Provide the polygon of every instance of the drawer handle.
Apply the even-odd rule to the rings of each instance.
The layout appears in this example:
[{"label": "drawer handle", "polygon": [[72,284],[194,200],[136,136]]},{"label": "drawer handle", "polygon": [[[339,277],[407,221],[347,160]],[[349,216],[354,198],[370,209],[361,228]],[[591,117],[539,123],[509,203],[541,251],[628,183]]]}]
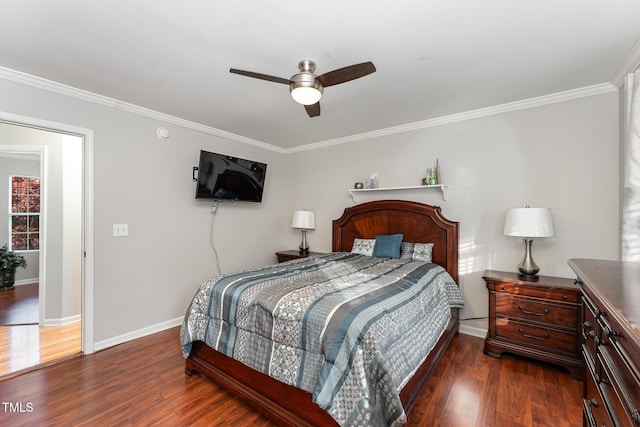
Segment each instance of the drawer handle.
[{"label": "drawer handle", "polygon": [[539,316],[543,316],[549,313],[549,311],[548,309],[544,309],[544,311],[545,312],[541,313],[525,310],[524,308],[521,304],[517,307],[525,314]]},{"label": "drawer handle", "polygon": [[546,333],[543,334],[543,336],[537,336],[526,334],[522,328],[520,328],[518,332],[522,334],[521,335],[527,338],[529,338],[539,340],[545,340],[549,338],[549,335]]},{"label": "drawer handle", "polygon": [[637,409],[635,409],[632,413],[632,417],[636,425],[640,425],[640,411]]},{"label": "drawer handle", "polygon": [[610,337],[614,337],[621,336],[621,333],[617,332],[607,328],[605,332],[606,336],[610,338]]},{"label": "drawer handle", "polygon": [[594,398],[592,398],[589,402],[590,406],[594,407],[598,407],[598,401]]}]

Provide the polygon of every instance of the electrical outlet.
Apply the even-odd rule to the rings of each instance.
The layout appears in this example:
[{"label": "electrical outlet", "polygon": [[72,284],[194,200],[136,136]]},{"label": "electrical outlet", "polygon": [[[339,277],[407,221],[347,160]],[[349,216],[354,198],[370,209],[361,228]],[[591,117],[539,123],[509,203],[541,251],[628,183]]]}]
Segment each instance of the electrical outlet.
[{"label": "electrical outlet", "polygon": [[113,224],[113,236],[118,237],[128,236],[128,224]]}]

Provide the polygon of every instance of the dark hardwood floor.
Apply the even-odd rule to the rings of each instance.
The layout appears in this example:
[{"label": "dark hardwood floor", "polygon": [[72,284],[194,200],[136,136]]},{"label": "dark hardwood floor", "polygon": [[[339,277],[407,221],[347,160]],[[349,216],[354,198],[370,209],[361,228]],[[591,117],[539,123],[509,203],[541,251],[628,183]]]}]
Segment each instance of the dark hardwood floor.
[{"label": "dark hardwood floor", "polygon": [[[209,380],[199,375],[186,377],[178,339],[178,327],[164,331],[89,355],[68,360],[0,382],[0,425],[25,426],[145,426],[150,425],[173,426],[269,426],[273,424]],[[483,339],[458,334],[426,385],[409,420],[409,426],[444,426],[448,427],[471,426],[493,427],[544,426],[581,426],[581,384],[560,368],[524,359],[507,357],[496,359],[482,355]]]},{"label": "dark hardwood floor", "polygon": [[17,286],[13,289],[0,292],[0,325],[17,325],[38,324],[39,307],[38,282],[31,284],[26,284]]}]

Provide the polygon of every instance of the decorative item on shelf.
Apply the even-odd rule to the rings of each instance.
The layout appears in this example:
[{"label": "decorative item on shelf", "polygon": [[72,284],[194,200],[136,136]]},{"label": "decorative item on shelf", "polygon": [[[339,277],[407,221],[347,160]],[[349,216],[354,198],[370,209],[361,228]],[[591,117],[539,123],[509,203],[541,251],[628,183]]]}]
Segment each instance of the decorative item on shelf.
[{"label": "decorative item on shelf", "polygon": [[8,249],[6,243],[0,250],[0,291],[9,290],[14,288],[15,279],[15,275],[17,267],[21,267],[26,268],[27,264],[25,258],[21,255]]},{"label": "decorative item on shelf", "polygon": [[436,177],[435,168],[427,168],[426,171],[426,176],[424,180],[423,181],[423,185],[436,185],[437,181]]},{"label": "decorative item on shelf", "polygon": [[364,187],[366,189],[373,189],[378,188],[378,173],[374,172],[366,182],[365,180]]},{"label": "decorative item on shelf", "polygon": [[422,185],[441,185],[442,183],[440,172],[439,160],[436,158],[435,167],[430,167],[426,169],[426,174],[422,181]]},{"label": "decorative item on shelf", "polygon": [[356,182],[354,185],[354,189],[362,189],[364,188],[364,184],[361,182]]},{"label": "decorative item on shelf", "polygon": [[315,229],[315,213],[310,211],[294,211],[291,227],[301,229],[302,233],[302,240],[299,249],[300,254],[305,254],[309,252],[309,246],[306,239],[306,231],[309,229]]},{"label": "decorative item on shelf", "polygon": [[519,277],[526,280],[534,281],[538,279],[539,268],[532,258],[531,249],[533,238],[540,237],[550,237],[554,235],[554,231],[550,208],[532,208],[528,206],[524,208],[513,208],[506,211],[504,229],[504,235],[522,237],[525,248],[525,255],[518,267]]}]

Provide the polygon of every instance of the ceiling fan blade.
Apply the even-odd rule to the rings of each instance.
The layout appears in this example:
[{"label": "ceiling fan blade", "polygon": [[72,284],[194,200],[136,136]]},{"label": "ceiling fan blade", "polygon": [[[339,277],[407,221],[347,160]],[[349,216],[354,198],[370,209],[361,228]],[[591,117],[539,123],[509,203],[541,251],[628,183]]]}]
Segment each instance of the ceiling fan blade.
[{"label": "ceiling fan blade", "polygon": [[304,106],[306,111],[310,118],[311,117],[315,117],[320,115],[320,104],[318,101],[317,103],[310,105],[306,105]]},{"label": "ceiling fan blade", "polygon": [[231,68],[229,71],[233,73],[263,80],[289,85],[292,82],[288,79],[273,76],[259,73]]},{"label": "ceiling fan blade", "polygon": [[317,80],[325,87],[347,82],[358,78],[363,77],[376,71],[375,65],[371,62],[364,62],[366,63],[357,64],[334,70],[323,74],[317,77]]}]

